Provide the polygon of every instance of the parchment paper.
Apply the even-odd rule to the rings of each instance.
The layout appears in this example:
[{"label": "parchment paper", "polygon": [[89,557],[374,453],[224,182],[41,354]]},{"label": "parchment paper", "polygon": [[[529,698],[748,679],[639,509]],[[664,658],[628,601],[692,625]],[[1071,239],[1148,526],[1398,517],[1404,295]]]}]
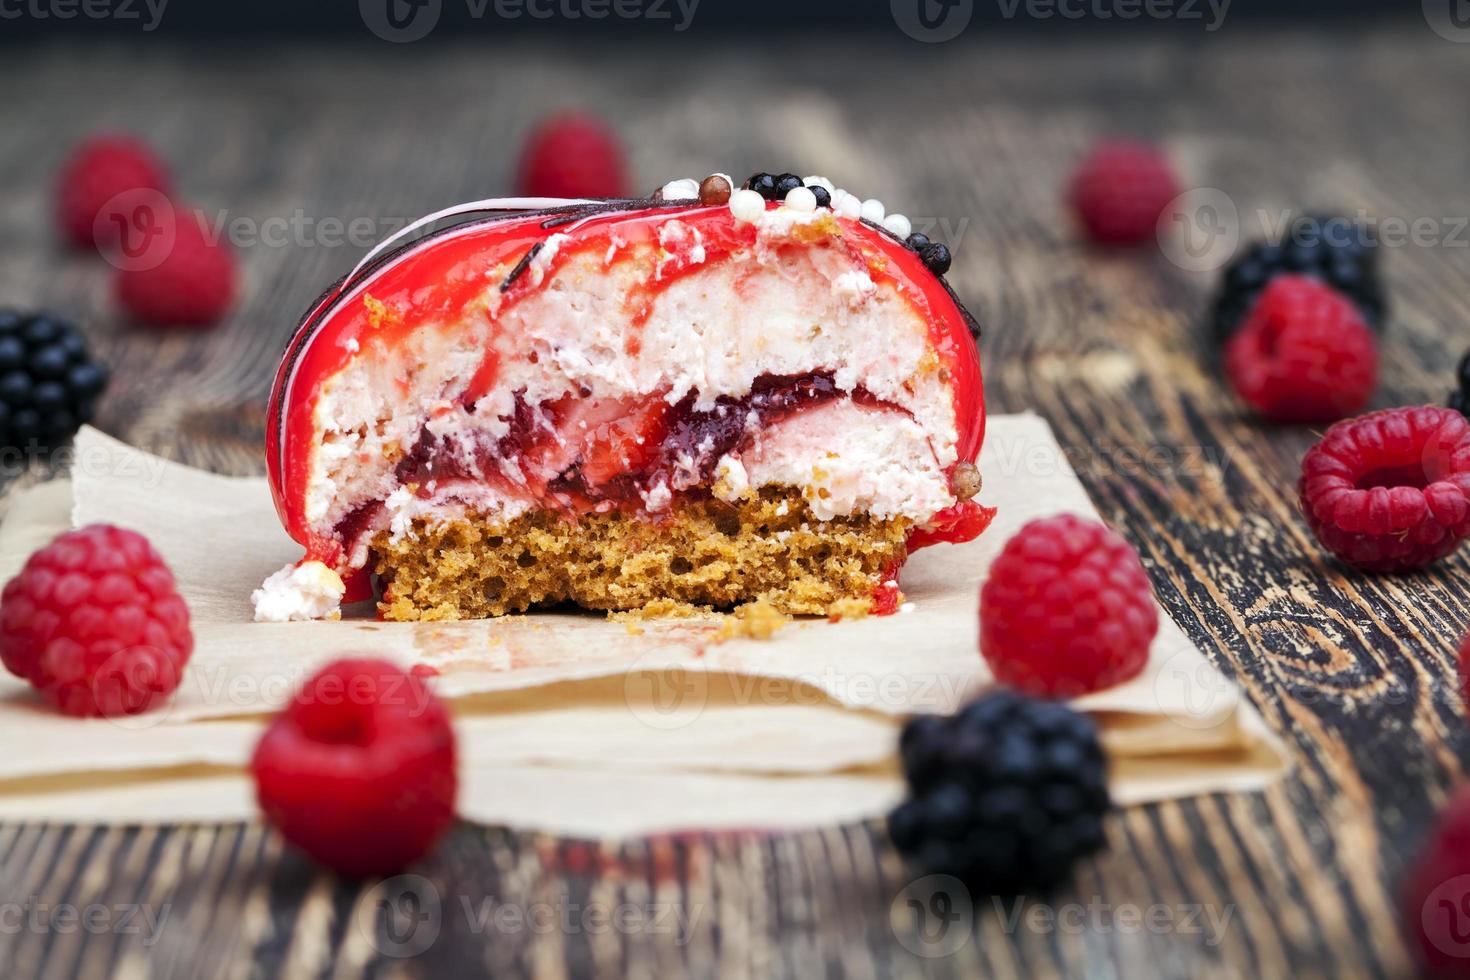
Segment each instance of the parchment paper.
[{"label": "parchment paper", "polygon": [[[436,692],[453,700],[463,762],[462,814],[468,819],[594,837],[617,837],[688,828],[816,826],[880,815],[903,795],[895,754],[897,731],[908,714],[951,711],[991,681],[976,648],[978,588],[994,555],[1027,519],[1063,511],[1096,514],[1047,426],[1035,416],[992,417],[980,466],[987,482],[981,500],[1000,509],[993,527],[975,543],[923,549],[906,566],[901,583],[912,608],[895,616],[840,622],[798,621],[767,640],[718,640],[718,620],[669,620],[628,626],[594,614],[555,613],[455,624],[382,623],[369,618],[370,608],[333,623],[253,624],[248,596],[263,578],[301,553],[280,528],[264,479],[222,477],[164,461],[87,428],[77,438],[72,480],[42,485],[11,499],[0,533],[0,576],[12,576],[30,552],[66,527],[106,520],[147,534],[173,568],[193,616],[197,648],[178,694],[164,709],[138,718],[85,722],[54,715],[14,678],[0,678],[0,737],[27,750],[0,755],[0,817],[115,822],[251,819],[255,811],[243,766],[265,720],[318,665],[346,653],[369,653],[434,668]],[[1165,615],[1143,676],[1076,702],[1097,717],[1113,760],[1112,791],[1122,804],[1266,785],[1284,770],[1284,754],[1254,711]]]}]

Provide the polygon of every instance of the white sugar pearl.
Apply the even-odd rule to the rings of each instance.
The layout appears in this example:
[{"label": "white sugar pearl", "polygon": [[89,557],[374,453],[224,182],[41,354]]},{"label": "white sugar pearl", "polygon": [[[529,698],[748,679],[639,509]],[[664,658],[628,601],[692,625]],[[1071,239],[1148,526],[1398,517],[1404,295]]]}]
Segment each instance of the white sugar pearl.
[{"label": "white sugar pearl", "polygon": [[894,213],[887,216],[882,223],[884,228],[901,239],[906,239],[912,231],[911,221],[905,215],[898,213]]},{"label": "white sugar pearl", "polygon": [[660,189],[663,200],[676,200],[697,199],[699,195],[699,182],[689,178],[671,180]]},{"label": "white sugar pearl", "polygon": [[861,218],[871,222],[881,224],[885,218],[886,212],[885,207],[882,202],[876,199],[867,199],[862,202],[861,209]]},{"label": "white sugar pearl", "polygon": [[833,210],[841,216],[850,219],[858,219],[861,215],[862,203],[860,199],[848,192],[839,189],[832,194]]},{"label": "white sugar pearl", "polygon": [[784,200],[785,205],[793,210],[800,212],[810,212],[815,211],[817,204],[815,195],[811,190],[805,187],[799,187],[789,191]]},{"label": "white sugar pearl", "polygon": [[810,176],[803,179],[803,183],[808,187],[812,187],[819,186],[827,190],[830,194],[836,190],[832,182],[826,178],[821,176]]},{"label": "white sugar pearl", "polygon": [[758,192],[747,189],[740,189],[733,192],[729,201],[729,207],[733,215],[737,220],[750,223],[758,221],[765,212],[765,200]]}]

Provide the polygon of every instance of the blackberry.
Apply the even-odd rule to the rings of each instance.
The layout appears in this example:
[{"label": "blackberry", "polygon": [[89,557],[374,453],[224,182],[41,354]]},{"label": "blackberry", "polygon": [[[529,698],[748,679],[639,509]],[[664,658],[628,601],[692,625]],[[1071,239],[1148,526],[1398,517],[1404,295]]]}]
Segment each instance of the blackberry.
[{"label": "blackberry", "polygon": [[107,369],[91,358],[84,338],[72,325],[44,313],[29,315],[0,310],[0,446],[30,452],[47,450],[68,440],[81,425],[91,420],[95,401],[107,385]]},{"label": "blackberry", "polygon": [[1451,393],[1448,400],[1448,407],[1465,415],[1470,415],[1470,349],[1460,359],[1456,371],[1456,387]]},{"label": "blackberry", "polygon": [[1378,270],[1377,246],[1347,219],[1308,215],[1295,218],[1285,239],[1279,244],[1258,241],[1228,266],[1213,306],[1213,329],[1216,340],[1223,344],[1239,328],[1264,287],[1279,273],[1298,273],[1318,278],[1354,302],[1369,327],[1380,333],[1388,309]]},{"label": "blackberry", "polygon": [[919,717],[904,727],[899,749],[912,796],[889,814],[889,833],[898,850],[929,872],[955,875],[977,894],[1009,895],[1049,889],[1067,880],[1076,861],[1100,850],[1106,844],[1102,821],[1111,804],[1106,782],[1106,761],[1093,721],[1061,703],[1037,700],[1003,689],[974,701],[951,718]]}]

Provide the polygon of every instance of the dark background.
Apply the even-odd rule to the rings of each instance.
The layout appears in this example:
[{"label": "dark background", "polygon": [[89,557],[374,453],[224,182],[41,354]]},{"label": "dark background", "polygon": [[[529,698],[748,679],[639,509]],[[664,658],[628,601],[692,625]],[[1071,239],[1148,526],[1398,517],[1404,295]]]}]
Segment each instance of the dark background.
[{"label": "dark background", "polygon": [[[169,0],[160,24],[146,36],[232,39],[242,37],[374,38],[364,27],[358,0]],[[727,33],[850,30],[893,32],[894,22],[889,0],[701,0],[687,36],[716,37]],[[610,16],[602,20],[495,16],[494,0],[442,0],[441,14],[433,36],[441,40],[457,35],[603,33],[621,35],[672,33],[670,23]],[[1232,0],[1227,17],[1228,24],[1297,22],[1308,26],[1419,15],[1420,0]],[[1037,31],[1155,30],[1202,34],[1198,20],[1072,16],[1028,17],[1024,0],[973,0],[972,24],[992,30]],[[137,23],[114,18],[34,16],[36,5],[47,8],[58,0],[0,0],[0,40],[30,39],[48,35],[138,35]],[[64,3],[130,4],[143,11],[143,0],[59,0]],[[1059,0],[1068,11],[1092,11],[1094,0]],[[1189,4],[1207,13],[1207,0],[1172,0],[1178,10]],[[1462,16],[1470,19],[1470,4],[1463,0],[1428,0],[1460,6]],[[402,0],[362,0],[366,3],[406,2]],[[542,0],[558,7],[563,0]]]}]

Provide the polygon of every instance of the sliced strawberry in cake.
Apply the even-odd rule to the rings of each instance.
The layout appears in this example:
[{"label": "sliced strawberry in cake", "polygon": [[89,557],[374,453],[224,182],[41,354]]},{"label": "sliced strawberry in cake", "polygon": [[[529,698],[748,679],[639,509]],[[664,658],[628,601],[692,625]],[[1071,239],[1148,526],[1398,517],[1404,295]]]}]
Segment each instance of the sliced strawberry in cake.
[{"label": "sliced strawberry in cake", "polygon": [[941,277],[949,252],[910,232],[906,218],[877,214],[817,177],[793,190],[789,176],[758,175],[733,194],[726,178],[673,182],[651,200],[601,202],[497,201],[465,206],[470,211],[538,207],[461,223],[369,260],[317,301],[289,345],[272,391],[267,459],[278,511],[307,554],[256,592],[257,619],[333,616],[341,601],[376,596],[382,616],[400,620],[476,618],[568,601],[592,609],[627,610],[665,599],[724,607],[762,598],[788,613],[826,614],[860,600],[885,611],[894,605],[893,578],[914,545],[974,537],[988,522],[974,465],[984,431],[981,376],[969,318]]}]

